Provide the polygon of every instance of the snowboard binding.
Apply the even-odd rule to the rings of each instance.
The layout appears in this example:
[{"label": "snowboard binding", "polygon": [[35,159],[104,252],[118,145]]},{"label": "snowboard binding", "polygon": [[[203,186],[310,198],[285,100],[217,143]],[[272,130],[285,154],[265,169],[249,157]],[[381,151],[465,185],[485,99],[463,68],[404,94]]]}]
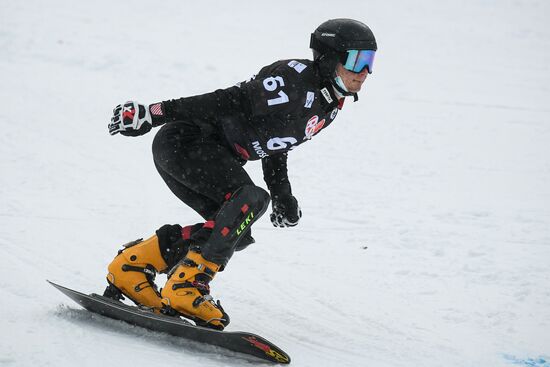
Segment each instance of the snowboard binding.
[{"label": "snowboard binding", "polygon": [[110,298],[116,301],[120,301],[125,300],[125,298],[123,294],[120,290],[110,283],[109,283],[105,290],[103,294],[104,297]]}]

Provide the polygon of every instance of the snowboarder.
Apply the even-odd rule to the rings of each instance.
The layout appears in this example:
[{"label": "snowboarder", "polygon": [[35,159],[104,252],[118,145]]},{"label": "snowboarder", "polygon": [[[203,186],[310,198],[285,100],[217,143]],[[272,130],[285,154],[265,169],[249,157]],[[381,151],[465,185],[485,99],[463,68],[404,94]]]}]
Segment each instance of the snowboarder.
[{"label": "snowboarder", "polygon": [[[355,101],[363,83],[372,69],[376,46],[375,37],[367,25],[353,19],[333,19],[322,23],[311,35],[310,45],[315,60],[295,59],[278,61],[261,69],[256,76],[235,86],[205,94],[145,105],[132,100],[116,107],[108,129],[111,135],[140,136],[154,128],[163,125],[154,138],[152,150],[156,168],[172,192],[205,220],[195,225],[164,225],[149,239],[135,241],[125,245],[108,267],[106,296],[120,300],[124,295],[138,304],[169,315],[181,315],[195,321],[199,325],[222,330],[230,321],[219,301],[215,303],[210,294],[210,280],[225,267],[235,251],[242,250],[254,242],[250,226],[266,211],[271,197],[272,201],[271,222],[278,227],[291,227],[297,225],[302,215],[297,199],[293,196],[287,173],[287,153],[300,144],[307,141],[332,123],[347,96],[353,96]],[[255,185],[242,166],[246,161],[262,159],[264,178],[270,193]],[[168,272],[168,280],[160,293],[154,281],[156,272]]]}]

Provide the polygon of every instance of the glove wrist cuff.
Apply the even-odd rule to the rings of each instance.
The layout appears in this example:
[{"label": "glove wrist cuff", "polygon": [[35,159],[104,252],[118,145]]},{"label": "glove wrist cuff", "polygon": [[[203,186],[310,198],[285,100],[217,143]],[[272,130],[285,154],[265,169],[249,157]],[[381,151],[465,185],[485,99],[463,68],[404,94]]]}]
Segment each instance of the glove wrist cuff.
[{"label": "glove wrist cuff", "polygon": [[291,195],[292,195],[292,193],[290,183],[282,183],[278,184],[274,184],[269,187],[272,197],[277,198],[282,196]]}]

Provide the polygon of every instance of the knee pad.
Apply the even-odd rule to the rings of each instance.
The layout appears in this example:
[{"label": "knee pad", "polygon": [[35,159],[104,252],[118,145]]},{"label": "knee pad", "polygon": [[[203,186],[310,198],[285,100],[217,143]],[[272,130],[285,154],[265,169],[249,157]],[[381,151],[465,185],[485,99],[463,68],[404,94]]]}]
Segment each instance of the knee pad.
[{"label": "knee pad", "polygon": [[270,200],[269,194],[263,189],[254,185],[245,185],[238,189],[223,205],[215,217],[211,235],[206,243],[200,248],[204,258],[220,265],[225,266],[227,262],[232,255],[238,242],[247,234],[248,234],[252,224],[264,214],[268,207]]}]

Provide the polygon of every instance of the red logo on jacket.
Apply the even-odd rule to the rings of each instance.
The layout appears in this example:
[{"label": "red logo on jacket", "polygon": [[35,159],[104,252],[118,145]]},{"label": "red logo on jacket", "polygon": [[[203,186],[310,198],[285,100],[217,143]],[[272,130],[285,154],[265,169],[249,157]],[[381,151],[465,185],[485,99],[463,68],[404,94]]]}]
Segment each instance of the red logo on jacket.
[{"label": "red logo on jacket", "polygon": [[306,125],[305,134],[305,138],[307,139],[311,139],[316,133],[322,129],[325,123],[325,119],[320,120],[319,122],[319,118],[317,115],[313,115],[308,121]]}]

